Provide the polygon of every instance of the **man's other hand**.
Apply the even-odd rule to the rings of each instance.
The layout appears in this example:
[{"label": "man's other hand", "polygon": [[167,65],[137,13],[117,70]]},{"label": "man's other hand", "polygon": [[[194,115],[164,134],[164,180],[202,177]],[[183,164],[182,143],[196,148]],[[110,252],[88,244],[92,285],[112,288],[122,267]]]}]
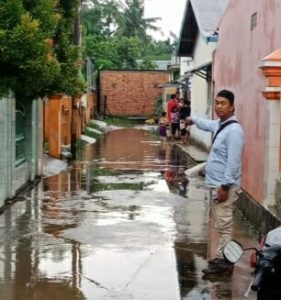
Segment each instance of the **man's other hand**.
[{"label": "man's other hand", "polygon": [[229,194],[229,191],[227,190],[223,190],[222,186],[221,188],[220,186],[217,191],[218,198],[217,201],[219,203],[225,202],[228,198]]}]

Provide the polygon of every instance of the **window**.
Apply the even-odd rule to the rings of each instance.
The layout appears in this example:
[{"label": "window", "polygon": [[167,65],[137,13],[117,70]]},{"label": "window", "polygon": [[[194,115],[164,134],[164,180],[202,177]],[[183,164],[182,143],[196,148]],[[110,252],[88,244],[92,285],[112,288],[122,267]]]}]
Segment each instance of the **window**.
[{"label": "window", "polygon": [[251,30],[255,30],[254,29],[257,25],[257,12],[253,14],[252,13],[251,20]]}]

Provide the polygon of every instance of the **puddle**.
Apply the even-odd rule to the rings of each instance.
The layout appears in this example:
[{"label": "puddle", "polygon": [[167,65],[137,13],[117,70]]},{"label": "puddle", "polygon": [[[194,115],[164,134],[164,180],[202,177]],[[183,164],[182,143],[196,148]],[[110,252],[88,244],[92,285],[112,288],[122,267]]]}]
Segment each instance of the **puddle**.
[{"label": "puddle", "polygon": [[[58,175],[45,178],[39,186],[24,194],[25,201],[18,202],[8,208],[0,217],[0,289],[1,299],[10,300],[39,300],[126,299],[148,300],[195,299],[239,299],[248,277],[248,269],[239,266],[239,276],[233,281],[214,284],[202,278],[201,270],[206,267],[209,234],[209,195],[202,182],[199,178],[188,179],[185,175],[185,170],[192,166],[172,145],[162,145],[152,133],[139,129],[122,129],[108,132],[93,145],[87,145],[81,159],[74,162]],[[238,227],[237,231],[242,240],[249,241],[249,234]],[[240,289],[235,288],[236,283],[240,283]]]}]

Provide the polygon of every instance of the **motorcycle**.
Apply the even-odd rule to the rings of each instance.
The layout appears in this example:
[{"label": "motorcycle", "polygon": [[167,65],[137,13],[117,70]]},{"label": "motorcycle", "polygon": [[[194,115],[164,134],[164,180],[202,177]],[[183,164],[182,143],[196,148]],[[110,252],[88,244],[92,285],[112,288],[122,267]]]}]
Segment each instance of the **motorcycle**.
[{"label": "motorcycle", "polygon": [[251,257],[251,265],[254,269],[252,276],[252,280],[244,296],[248,297],[251,290],[257,292],[257,300],[281,300],[281,226],[267,233],[260,244],[259,249],[254,247],[244,248],[238,241],[234,240],[229,241],[224,248],[223,253],[226,260],[234,264],[239,260],[245,251],[254,251]]}]

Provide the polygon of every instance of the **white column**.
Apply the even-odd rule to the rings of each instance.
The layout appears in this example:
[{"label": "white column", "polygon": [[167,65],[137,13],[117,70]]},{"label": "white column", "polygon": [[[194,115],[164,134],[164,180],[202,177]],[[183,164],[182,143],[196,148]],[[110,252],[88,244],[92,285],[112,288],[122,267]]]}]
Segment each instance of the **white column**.
[{"label": "white column", "polygon": [[279,177],[280,172],[279,171],[279,166],[280,144],[280,120],[281,112],[280,101],[268,100],[270,101],[266,101],[267,105],[268,120],[266,145],[265,170],[265,198],[264,204],[268,206],[275,205],[275,193],[276,181]]}]

